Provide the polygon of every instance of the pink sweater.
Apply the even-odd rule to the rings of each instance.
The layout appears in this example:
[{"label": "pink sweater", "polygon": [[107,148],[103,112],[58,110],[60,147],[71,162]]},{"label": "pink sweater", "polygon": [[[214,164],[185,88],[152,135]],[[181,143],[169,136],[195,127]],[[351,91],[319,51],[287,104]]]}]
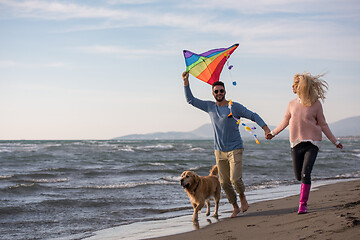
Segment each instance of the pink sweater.
[{"label": "pink sweater", "polygon": [[273,134],[276,135],[286,128],[289,124],[289,134],[290,142],[293,143],[304,140],[321,141],[322,139],[322,131],[330,141],[334,144],[338,141],[337,140],[331,131],[328,125],[324,116],[322,106],[319,100],[315,102],[315,103],[308,107],[300,103],[298,99],[295,99],[289,102],[285,115],[281,123],[273,130]]}]

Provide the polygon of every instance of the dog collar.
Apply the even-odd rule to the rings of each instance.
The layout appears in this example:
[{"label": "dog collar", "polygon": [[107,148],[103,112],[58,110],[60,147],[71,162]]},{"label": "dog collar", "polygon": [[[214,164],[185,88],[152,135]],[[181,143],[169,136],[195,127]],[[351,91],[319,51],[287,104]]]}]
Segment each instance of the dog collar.
[{"label": "dog collar", "polygon": [[199,180],[194,190],[194,194],[195,193],[199,185],[199,181],[200,182]]}]

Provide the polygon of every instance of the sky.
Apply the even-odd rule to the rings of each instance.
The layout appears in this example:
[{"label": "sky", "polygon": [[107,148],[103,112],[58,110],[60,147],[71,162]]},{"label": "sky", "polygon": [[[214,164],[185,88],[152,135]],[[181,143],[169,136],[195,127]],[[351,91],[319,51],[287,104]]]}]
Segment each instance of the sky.
[{"label": "sky", "polygon": [[[184,49],[199,53],[216,48],[225,48],[239,42],[238,47],[229,60],[234,67],[229,71],[225,67],[219,79],[226,83],[227,98],[240,103],[261,116],[269,126],[277,126],[283,118],[288,102],[296,97],[291,88],[294,74],[306,71],[315,75],[324,73],[329,87],[323,107],[327,122],[331,123],[360,114],[360,0],[254,0],[250,1],[234,0],[189,0],[185,1],[165,0],[44,1],[0,0],[0,140],[109,139],[129,134],[175,131],[190,131],[210,122],[208,115],[185,102],[181,73],[185,70]],[[190,75],[190,86],[195,97],[205,100],[212,100],[211,86]],[[237,81],[237,86],[230,85],[232,81]]]}]

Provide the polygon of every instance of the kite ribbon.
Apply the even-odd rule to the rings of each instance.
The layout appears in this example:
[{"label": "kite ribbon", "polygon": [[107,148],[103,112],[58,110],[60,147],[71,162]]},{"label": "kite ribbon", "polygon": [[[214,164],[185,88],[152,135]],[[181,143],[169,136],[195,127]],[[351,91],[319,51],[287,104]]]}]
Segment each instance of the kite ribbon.
[{"label": "kite ribbon", "polygon": [[236,120],[236,124],[240,125],[241,124],[245,129],[245,131],[248,131],[254,138],[256,143],[259,144],[260,144],[259,140],[257,138],[257,134],[256,136],[255,131],[256,127],[251,127],[253,128],[248,127],[245,123],[241,122],[241,120],[233,116],[232,111],[232,106],[233,104],[231,100],[229,100],[228,107],[230,111],[230,114],[229,112],[228,118],[234,118],[232,119]]}]

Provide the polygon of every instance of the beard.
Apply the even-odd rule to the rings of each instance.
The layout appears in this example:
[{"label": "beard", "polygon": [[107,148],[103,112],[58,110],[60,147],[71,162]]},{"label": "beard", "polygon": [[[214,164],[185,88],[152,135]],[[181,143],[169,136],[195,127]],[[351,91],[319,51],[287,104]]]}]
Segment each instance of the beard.
[{"label": "beard", "polygon": [[225,96],[223,95],[222,95],[215,97],[215,100],[218,102],[222,102],[224,100]]}]

